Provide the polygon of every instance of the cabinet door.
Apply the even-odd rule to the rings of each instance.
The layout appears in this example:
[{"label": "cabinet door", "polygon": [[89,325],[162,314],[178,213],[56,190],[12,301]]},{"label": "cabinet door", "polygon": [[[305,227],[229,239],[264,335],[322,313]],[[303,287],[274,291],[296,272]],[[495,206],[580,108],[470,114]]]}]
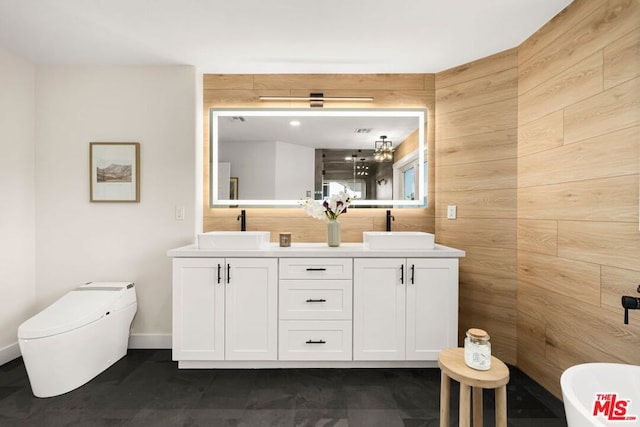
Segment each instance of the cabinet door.
[{"label": "cabinet door", "polygon": [[405,264],[405,259],[384,259],[364,258],[354,260],[354,312],[353,316],[354,340],[354,360],[405,360],[405,293],[406,281],[404,276]]},{"label": "cabinet door", "polygon": [[406,360],[437,360],[440,350],[451,347],[457,347],[458,303],[458,259],[407,259],[407,328],[406,333],[407,345]]},{"label": "cabinet door", "polygon": [[222,277],[218,280],[222,273],[223,259],[201,258],[174,258],[173,263],[173,332],[172,336],[173,360],[222,360],[224,356],[224,288]]},{"label": "cabinet door", "polygon": [[226,325],[225,344],[227,360],[277,360],[277,323],[278,319],[277,306],[277,259],[243,258],[227,258],[225,287],[226,291]]}]

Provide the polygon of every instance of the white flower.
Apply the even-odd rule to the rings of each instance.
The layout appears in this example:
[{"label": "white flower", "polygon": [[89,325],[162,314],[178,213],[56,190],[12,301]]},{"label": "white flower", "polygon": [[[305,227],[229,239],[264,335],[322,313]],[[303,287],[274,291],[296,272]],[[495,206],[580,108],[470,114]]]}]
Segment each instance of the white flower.
[{"label": "white flower", "polygon": [[350,196],[345,191],[341,191],[336,194],[334,194],[327,200],[322,201],[320,200],[306,199],[301,202],[304,210],[309,216],[320,220],[326,218],[333,220],[337,219],[340,214],[348,212],[346,211],[352,200]]}]

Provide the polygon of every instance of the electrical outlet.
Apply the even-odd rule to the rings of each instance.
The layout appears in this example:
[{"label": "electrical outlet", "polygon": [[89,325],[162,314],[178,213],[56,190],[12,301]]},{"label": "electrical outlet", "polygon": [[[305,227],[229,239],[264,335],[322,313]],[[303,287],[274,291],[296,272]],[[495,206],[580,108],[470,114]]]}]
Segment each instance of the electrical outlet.
[{"label": "electrical outlet", "polygon": [[447,219],[456,219],[457,217],[457,206],[455,205],[448,205],[447,208]]}]

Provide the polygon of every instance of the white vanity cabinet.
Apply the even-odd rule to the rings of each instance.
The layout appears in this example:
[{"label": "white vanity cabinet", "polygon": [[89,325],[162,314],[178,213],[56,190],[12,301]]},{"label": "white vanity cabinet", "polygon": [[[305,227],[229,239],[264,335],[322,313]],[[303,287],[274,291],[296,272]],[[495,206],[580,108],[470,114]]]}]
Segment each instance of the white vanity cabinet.
[{"label": "white vanity cabinet", "polygon": [[457,346],[458,293],[458,258],[356,258],[354,262],[354,313],[353,322],[354,360],[437,360],[438,352],[445,348]]},{"label": "white vanity cabinet", "polygon": [[277,260],[272,258],[173,258],[173,360],[205,361],[218,360],[277,360]]},{"label": "white vanity cabinet", "polygon": [[432,249],[379,250],[354,242],[331,248],[322,243],[295,243],[286,248],[274,243],[252,249],[205,249],[192,245],[167,251],[173,259],[173,358],[181,369],[190,368],[383,367],[436,367],[438,354],[444,348],[457,347],[458,309],[458,258],[465,256],[463,251],[436,244]]},{"label": "white vanity cabinet", "polygon": [[352,258],[281,258],[279,264],[279,360],[352,360]]}]

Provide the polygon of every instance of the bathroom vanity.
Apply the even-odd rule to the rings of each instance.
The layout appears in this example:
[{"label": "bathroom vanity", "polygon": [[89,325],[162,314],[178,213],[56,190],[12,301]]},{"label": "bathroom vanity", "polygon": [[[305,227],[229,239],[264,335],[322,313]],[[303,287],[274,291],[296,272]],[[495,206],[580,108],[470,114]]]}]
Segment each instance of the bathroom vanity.
[{"label": "bathroom vanity", "polygon": [[321,367],[435,367],[440,349],[457,346],[458,310],[458,258],[465,256],[463,251],[436,244],[432,249],[373,249],[362,243],[344,243],[338,247],[329,247],[324,243],[295,243],[288,247],[280,247],[275,243],[268,243],[257,249],[202,249],[195,245],[169,250],[168,255],[173,258],[173,358],[180,368],[252,368]]}]

